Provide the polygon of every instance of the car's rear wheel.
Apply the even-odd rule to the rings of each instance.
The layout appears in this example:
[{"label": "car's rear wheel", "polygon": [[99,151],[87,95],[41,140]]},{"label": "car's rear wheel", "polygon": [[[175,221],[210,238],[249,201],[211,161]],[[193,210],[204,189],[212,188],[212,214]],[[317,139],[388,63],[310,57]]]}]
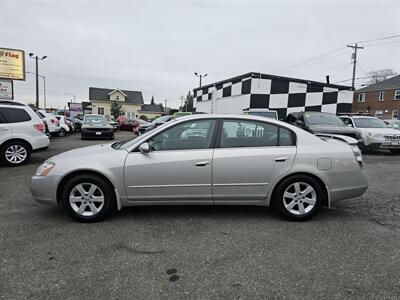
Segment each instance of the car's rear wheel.
[{"label": "car's rear wheel", "polygon": [[90,174],[83,174],[72,178],[65,183],[61,195],[61,204],[69,216],[78,221],[87,223],[91,222],[95,222],[103,220],[113,213],[116,209],[116,204],[115,195],[112,188],[109,183],[102,178],[98,176]]},{"label": "car's rear wheel", "polygon": [[62,127],[58,133],[58,137],[65,137],[67,133],[67,131],[63,128]]},{"label": "car's rear wheel", "polygon": [[400,154],[400,149],[390,149],[390,152],[393,154]]},{"label": "car's rear wheel", "polygon": [[11,141],[3,144],[0,148],[0,161],[3,165],[12,166],[18,166],[22,165],[28,161],[29,161],[31,153],[30,147],[25,143],[21,141]]},{"label": "car's rear wheel", "polygon": [[324,197],[324,194],[320,183],[313,178],[305,175],[294,175],[283,180],[277,187],[273,195],[273,204],[282,216],[290,220],[299,221],[304,221],[309,219],[315,215],[320,209],[322,205]]}]

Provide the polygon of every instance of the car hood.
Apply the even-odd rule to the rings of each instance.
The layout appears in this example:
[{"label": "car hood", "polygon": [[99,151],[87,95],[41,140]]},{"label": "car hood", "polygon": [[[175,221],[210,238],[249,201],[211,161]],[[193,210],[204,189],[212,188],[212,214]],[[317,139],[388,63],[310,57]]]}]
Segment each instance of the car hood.
[{"label": "car hood", "polygon": [[361,131],[366,132],[381,134],[399,135],[399,130],[398,130],[391,128],[360,128]]},{"label": "car hood", "polygon": [[329,127],[314,125],[310,125],[309,128],[314,132],[322,133],[339,134],[359,134],[360,132],[359,130],[351,127]]},{"label": "car hood", "polygon": [[51,161],[60,159],[64,159],[72,157],[78,159],[82,158],[84,156],[94,156],[94,154],[110,152],[115,152],[116,150],[111,147],[112,143],[108,144],[102,144],[79,148],[67,151],[52,157],[49,160]]}]

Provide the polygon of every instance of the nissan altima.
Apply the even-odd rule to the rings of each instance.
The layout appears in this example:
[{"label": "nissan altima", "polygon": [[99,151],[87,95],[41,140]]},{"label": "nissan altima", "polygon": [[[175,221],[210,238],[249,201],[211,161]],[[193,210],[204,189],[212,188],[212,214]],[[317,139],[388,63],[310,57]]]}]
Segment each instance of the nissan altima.
[{"label": "nissan altima", "polygon": [[193,115],[173,120],[130,141],[97,145],[64,152],[45,161],[37,170],[31,181],[31,193],[37,202],[61,206],[69,216],[78,221],[91,222],[102,220],[124,207],[144,205],[244,205],[273,206],[284,218],[300,221],[307,220],[316,214],[322,206],[329,206],[333,201],[361,196],[367,190],[368,184],[361,153],[357,146],[333,139],[322,139],[294,126],[277,120],[247,115]]}]

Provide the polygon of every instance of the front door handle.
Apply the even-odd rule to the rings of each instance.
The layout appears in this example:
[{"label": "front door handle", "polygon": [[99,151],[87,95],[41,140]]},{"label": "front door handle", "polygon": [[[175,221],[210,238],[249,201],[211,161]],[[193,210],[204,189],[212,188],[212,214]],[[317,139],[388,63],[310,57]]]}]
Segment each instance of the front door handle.
[{"label": "front door handle", "polygon": [[211,163],[209,162],[211,161],[198,161],[200,162],[196,162],[195,165],[195,166],[200,167],[206,166]]},{"label": "front door handle", "polygon": [[275,159],[275,162],[283,162],[289,159],[289,157],[287,156],[283,157],[279,157]]}]

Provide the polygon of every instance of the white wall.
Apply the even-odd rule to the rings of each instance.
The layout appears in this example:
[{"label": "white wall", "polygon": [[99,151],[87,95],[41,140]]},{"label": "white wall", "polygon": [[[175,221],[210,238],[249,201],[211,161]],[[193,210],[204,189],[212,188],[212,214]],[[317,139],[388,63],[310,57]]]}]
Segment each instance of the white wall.
[{"label": "white wall", "polygon": [[230,114],[242,114],[243,110],[249,108],[250,104],[250,94],[246,95],[240,95],[222,98],[214,99],[215,100],[200,101],[196,103],[196,111],[199,112],[212,113],[217,114],[215,113]]}]

